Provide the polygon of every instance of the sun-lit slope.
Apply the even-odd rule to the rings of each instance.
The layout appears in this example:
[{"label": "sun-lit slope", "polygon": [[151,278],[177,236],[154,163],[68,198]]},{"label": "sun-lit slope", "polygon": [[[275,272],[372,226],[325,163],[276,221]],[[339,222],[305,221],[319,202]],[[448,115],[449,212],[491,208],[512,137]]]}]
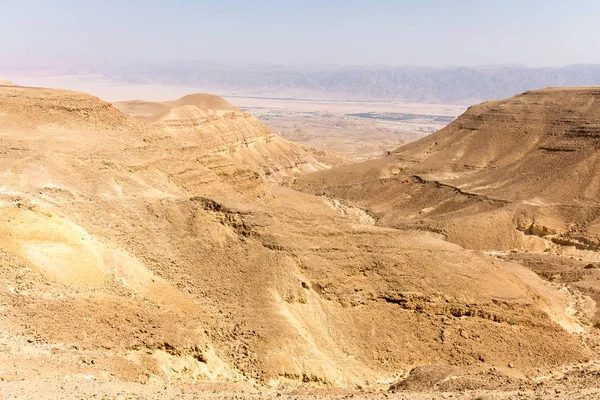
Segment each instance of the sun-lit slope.
[{"label": "sun-lit slope", "polygon": [[[104,380],[245,382],[250,385],[303,385],[351,387],[391,383],[400,372],[416,365],[446,363],[469,369],[512,366],[524,371],[581,361],[594,356],[576,334],[589,326],[585,316],[571,314],[569,294],[547,285],[521,266],[470,252],[429,233],[409,233],[377,226],[368,214],[323,198],[279,187],[270,187],[240,163],[217,165],[205,150],[220,147],[222,143],[189,145],[185,129],[147,124],[127,116],[94,97],[66,91],[1,88],[0,114],[12,125],[0,125],[0,283],[0,344],[11,350],[0,353],[0,369],[4,380],[59,378],[78,374]],[[222,121],[209,128],[226,135]]]},{"label": "sun-lit slope", "polygon": [[[5,379],[67,375],[86,372],[98,377],[113,375],[122,379],[139,379],[149,373],[163,375],[172,368],[174,375],[184,370],[201,379],[232,379],[234,373],[223,366],[203,331],[197,331],[204,312],[178,289],[151,270],[125,246],[94,235],[83,225],[94,215],[105,215],[111,211],[109,204],[135,202],[135,198],[165,198],[183,193],[177,184],[163,178],[167,173],[152,165],[156,160],[152,142],[164,142],[162,137],[144,124],[125,115],[95,97],[68,91],[26,88],[3,88],[0,92],[0,113],[2,121],[0,135],[3,151],[0,162],[2,180],[0,238],[3,313],[2,332],[3,343],[13,350],[0,356],[0,364],[19,366],[11,369]],[[205,367],[212,363],[216,366],[212,372]],[[223,189],[229,193],[236,192],[229,186]],[[88,357],[84,364],[80,361],[83,354]]]},{"label": "sun-lit slope", "polygon": [[[565,189],[545,194],[554,198],[577,195],[586,195],[577,189],[585,188],[592,179],[593,173],[585,175],[585,171],[590,169],[589,158],[595,156],[600,140],[600,87],[583,87],[579,88],[550,88],[528,92],[506,100],[489,102],[474,106],[447,127],[421,140],[400,148],[397,153],[401,158],[420,161],[411,171],[434,174],[484,170],[486,174],[495,170],[507,177],[489,176],[496,184],[490,191],[501,192],[500,186],[510,187],[514,197],[521,197],[542,191],[541,185],[550,186],[561,180],[567,183]],[[528,179],[527,192],[513,191],[511,186]],[[537,186],[526,175],[534,176],[541,183]],[[506,197],[511,195],[507,191],[501,194]],[[588,193],[588,197],[593,197],[598,193]],[[510,172],[516,175],[507,179]]]},{"label": "sun-lit slope", "polygon": [[4,80],[0,79],[0,86],[17,86],[16,84],[10,81],[6,80]]},{"label": "sun-lit slope", "polygon": [[379,216],[381,224],[391,226],[423,226],[445,233],[452,240],[469,247],[485,249],[505,249],[530,245],[534,238],[526,238],[522,233],[533,225],[561,235],[566,240],[575,239],[591,227],[599,215],[597,201],[600,191],[598,146],[600,142],[600,88],[552,88],[528,92],[503,101],[488,102],[473,107],[447,127],[430,136],[401,148],[394,154],[383,159],[304,177],[299,182],[298,187],[352,200],[356,204],[369,209]]},{"label": "sun-lit slope", "polygon": [[347,157],[322,150],[308,148],[283,139],[270,131],[256,118],[248,113],[242,112],[218,96],[203,94],[194,94],[169,102],[160,103],[130,102],[115,103],[115,106],[124,112],[148,122],[162,130],[171,134],[182,144],[199,147],[218,163],[236,162],[248,167],[268,181],[281,183],[295,176],[309,172],[326,169],[332,166],[347,162]]},{"label": "sun-lit slope", "polygon": [[[600,320],[597,303],[600,299],[600,271],[597,266],[600,243],[600,181],[598,172],[600,135],[600,88],[552,88],[528,92],[507,100],[485,103],[473,107],[446,128],[428,137],[398,149],[394,154],[380,159],[307,175],[298,179],[295,188],[337,199],[348,205],[362,207],[377,218],[377,225],[403,229],[436,232],[448,240],[470,249],[486,251],[529,267],[541,276],[579,296],[573,304],[583,304],[590,321],[597,326]],[[590,331],[593,337],[597,336],[597,330]]]},{"label": "sun-lit slope", "polygon": [[[454,151],[453,162],[470,166],[473,160],[468,157],[479,157],[479,167],[483,169],[463,178],[450,176],[455,185],[465,190],[512,200],[528,200],[539,198],[547,202],[596,201],[600,195],[600,182],[596,168],[599,161],[598,151],[600,144],[600,87],[585,88],[552,88],[529,92],[501,102],[483,115],[484,123],[477,123],[466,117],[455,131],[441,132],[436,135],[444,140],[439,142],[436,138],[426,138],[438,142],[431,150],[432,155],[416,169],[419,173],[428,172],[437,173],[442,172],[443,159],[451,157]],[[455,137],[465,135],[465,129],[473,129],[473,140],[465,139],[466,147],[459,150],[451,143]],[[416,157],[423,149],[408,148],[399,152],[404,156]],[[495,156],[488,156],[495,144],[501,149]]]}]

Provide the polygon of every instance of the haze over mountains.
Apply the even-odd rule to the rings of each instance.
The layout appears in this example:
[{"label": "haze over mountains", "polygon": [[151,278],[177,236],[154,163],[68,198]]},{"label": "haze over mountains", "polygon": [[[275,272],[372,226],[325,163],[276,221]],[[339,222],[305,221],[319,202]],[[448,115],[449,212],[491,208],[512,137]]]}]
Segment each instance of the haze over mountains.
[{"label": "haze over mountains", "polygon": [[600,65],[572,65],[560,68],[530,68],[523,66],[495,66],[430,68],[413,66],[345,66],[341,67],[252,65],[247,67],[234,67],[213,63],[199,63],[189,62],[150,67],[146,66],[138,67],[133,70],[119,69],[104,72],[111,80],[132,84],[157,84],[204,87],[224,91],[252,92],[258,95],[272,93],[284,93],[309,96],[314,95],[358,98],[365,99],[381,99],[413,102],[470,104],[486,100],[506,98],[528,90],[552,86],[600,85]]},{"label": "haze over mountains", "polygon": [[214,62],[180,62],[164,64],[145,64],[116,67],[93,65],[83,67],[77,64],[61,63],[42,65],[17,66],[9,64],[0,65],[0,71],[4,76],[23,75],[29,79],[33,76],[69,76],[102,81],[106,84],[135,85],[162,85],[178,87],[198,88],[223,95],[251,95],[263,97],[326,98],[373,100],[390,100],[407,102],[472,104],[486,100],[506,98],[528,90],[553,86],[600,85],[600,65],[594,64],[571,65],[558,68],[530,68],[522,65],[480,66],[463,66],[438,68],[413,66],[329,66],[307,65],[259,65],[235,66]]}]

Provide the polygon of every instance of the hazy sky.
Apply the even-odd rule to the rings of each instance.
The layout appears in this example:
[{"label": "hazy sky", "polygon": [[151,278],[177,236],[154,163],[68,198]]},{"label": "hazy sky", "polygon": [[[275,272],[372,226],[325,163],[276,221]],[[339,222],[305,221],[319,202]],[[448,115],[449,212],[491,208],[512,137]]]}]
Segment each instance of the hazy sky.
[{"label": "hazy sky", "polygon": [[210,60],[230,63],[327,64],[380,64],[437,66],[524,63],[530,66],[559,66],[578,63],[600,63],[600,1],[596,0],[446,0],[424,0],[420,1],[386,0],[357,1],[353,0],[206,1],[178,0],[165,1],[151,0],[71,0],[0,0],[0,61],[18,64],[68,59],[93,64],[161,63],[188,60]]}]

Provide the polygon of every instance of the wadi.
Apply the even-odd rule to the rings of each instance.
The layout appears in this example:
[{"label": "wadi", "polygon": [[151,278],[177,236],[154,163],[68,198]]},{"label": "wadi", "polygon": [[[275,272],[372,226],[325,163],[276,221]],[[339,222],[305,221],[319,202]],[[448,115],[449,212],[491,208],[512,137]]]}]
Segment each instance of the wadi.
[{"label": "wadi", "polygon": [[269,130],[257,118],[214,95],[194,94],[162,103],[136,100],[110,104],[94,96],[66,90],[24,87],[0,80],[0,392],[19,398],[342,398],[353,395],[357,398],[597,398],[600,381],[600,318],[599,191],[600,87],[542,89],[474,106],[443,129],[378,158],[358,163],[343,154],[292,143]]}]

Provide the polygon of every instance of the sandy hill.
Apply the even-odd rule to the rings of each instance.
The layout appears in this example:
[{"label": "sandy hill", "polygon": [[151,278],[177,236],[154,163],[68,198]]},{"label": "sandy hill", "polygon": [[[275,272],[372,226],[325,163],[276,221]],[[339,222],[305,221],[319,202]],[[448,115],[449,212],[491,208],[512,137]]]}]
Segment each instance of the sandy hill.
[{"label": "sandy hill", "polygon": [[17,86],[16,84],[10,81],[6,80],[4,80],[0,79],[0,86]]},{"label": "sandy hill", "polygon": [[306,147],[283,139],[273,133],[252,115],[241,111],[218,96],[205,94],[192,94],[173,101],[159,103],[155,102],[133,101],[114,103],[115,107],[132,116],[149,123],[153,126],[176,137],[179,142],[188,146],[201,148],[218,163],[234,162],[247,166],[268,181],[280,183],[300,174],[326,169],[349,161],[344,155]]},{"label": "sandy hill", "polygon": [[169,103],[175,106],[188,106],[192,105],[214,110],[220,110],[239,111],[239,109],[226,101],[222,98],[218,96],[210,94],[200,93],[195,94],[187,95]]},{"label": "sandy hill", "polygon": [[[147,383],[140,391],[154,390],[147,397],[160,397],[169,386],[213,381],[212,390],[226,388],[267,391],[271,390],[336,388],[385,390],[416,366],[434,366],[416,373],[395,388],[437,385],[441,391],[485,386],[536,387],[538,379],[560,366],[595,360],[594,341],[588,335],[593,307],[575,293],[550,285],[521,264],[466,250],[431,232],[409,232],[378,225],[369,213],[330,199],[264,183],[258,174],[228,153],[220,165],[212,155],[269,134],[249,116],[230,111],[175,107],[151,125],[131,117],[94,97],[69,91],[2,87],[0,95],[0,131],[0,175],[0,345],[0,390],[15,389],[22,395],[43,383],[38,395],[53,387],[71,387],[75,396],[111,381],[112,388],[129,381]],[[358,168],[352,179],[371,191],[376,185],[366,182],[376,168],[393,172],[387,162],[403,163],[400,154]],[[182,386],[192,398],[204,386]],[[225,144],[215,140],[228,132],[232,138]],[[348,168],[334,174],[337,183]]]},{"label": "sandy hill", "polygon": [[0,93],[0,106],[3,111],[1,117],[3,126],[20,130],[24,129],[51,130],[55,129],[62,130],[78,129],[95,130],[140,130],[143,124],[133,120],[114,108],[110,104],[90,95],[64,90],[33,88],[14,86],[5,86]]},{"label": "sandy hill", "polygon": [[[318,173],[299,178],[296,188],[337,198],[349,205],[361,207],[374,215],[380,226],[437,232],[450,241],[467,248],[485,251],[520,261],[548,279],[600,300],[599,274],[595,271],[600,245],[600,180],[598,175],[600,134],[600,87],[552,88],[528,92],[506,100],[489,102],[474,106],[447,127],[430,136],[401,148],[393,154],[380,160],[339,168],[327,173]],[[593,321],[600,322],[600,315],[594,312]]]},{"label": "sandy hill", "polygon": [[158,102],[154,102],[139,100],[116,102],[114,106],[125,113],[129,115],[148,122],[153,122],[163,114],[168,112],[177,107],[192,106],[196,106],[203,109],[226,111],[239,111],[239,109],[218,96],[210,94],[200,93],[184,96],[174,101]]},{"label": "sandy hill", "polygon": [[[474,106],[447,127],[430,136],[401,148],[389,157],[368,163],[349,166],[331,173],[306,177],[298,186],[335,193],[354,191],[346,195],[378,214],[384,224],[394,226],[417,220],[419,224],[437,220],[443,225],[452,219],[454,227],[438,227],[451,236],[464,235],[464,223],[488,223],[501,213],[515,217],[508,219],[499,217],[510,226],[498,225],[487,231],[493,238],[472,229],[479,238],[452,239],[466,246],[493,249],[510,249],[526,238],[515,234],[515,228],[533,223],[568,240],[593,229],[600,187],[597,170],[600,159],[597,148],[600,144],[600,87],[582,88],[551,88],[524,93],[507,100],[488,102]],[[358,192],[358,185],[375,185],[377,189]],[[498,236],[499,229],[512,231]]]}]

